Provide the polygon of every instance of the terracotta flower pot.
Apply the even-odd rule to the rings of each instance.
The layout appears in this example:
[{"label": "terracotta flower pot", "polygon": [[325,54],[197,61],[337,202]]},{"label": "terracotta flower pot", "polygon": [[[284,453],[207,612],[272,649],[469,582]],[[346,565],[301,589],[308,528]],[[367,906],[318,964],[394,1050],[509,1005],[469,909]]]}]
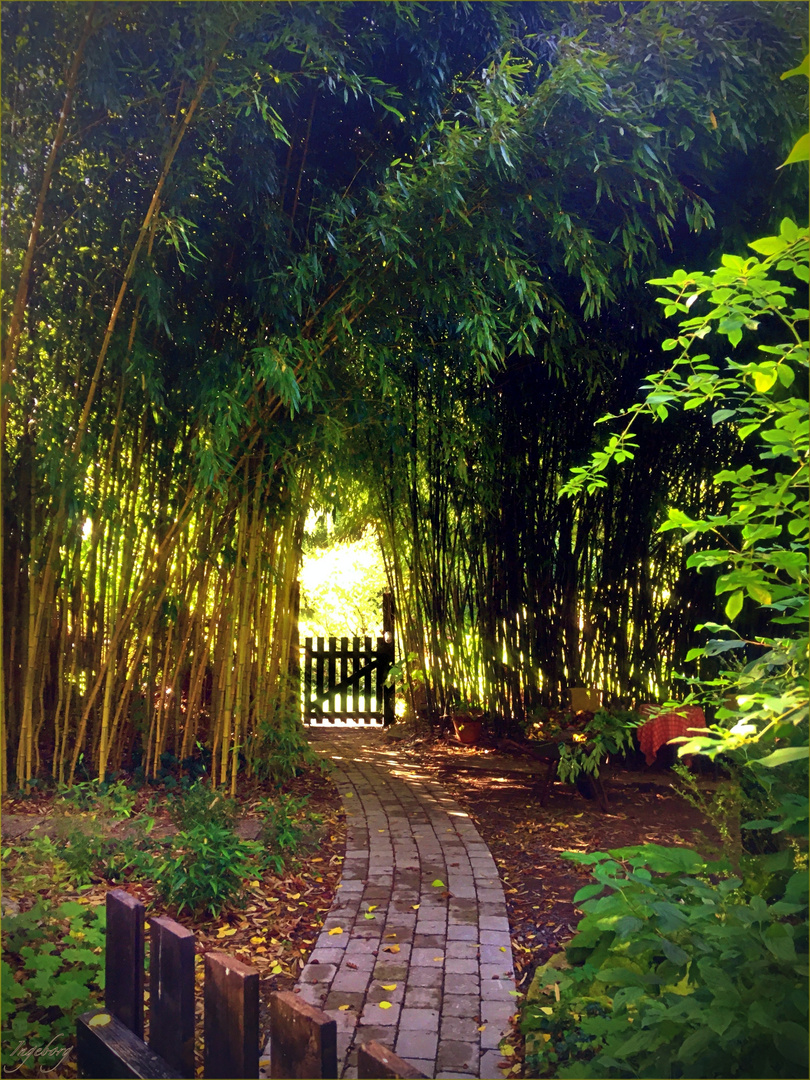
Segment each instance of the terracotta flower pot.
[{"label": "terracotta flower pot", "polygon": [[453,716],[453,724],[456,735],[459,741],[465,744],[475,744],[480,737],[483,725],[481,719],[466,715]]}]

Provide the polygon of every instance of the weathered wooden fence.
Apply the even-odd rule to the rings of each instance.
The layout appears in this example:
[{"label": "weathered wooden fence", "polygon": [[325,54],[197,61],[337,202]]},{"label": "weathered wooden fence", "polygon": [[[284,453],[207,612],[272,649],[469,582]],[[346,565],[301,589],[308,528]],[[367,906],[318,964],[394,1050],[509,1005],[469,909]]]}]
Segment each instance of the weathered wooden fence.
[{"label": "weathered wooden fence", "polygon": [[[168,917],[153,917],[150,921],[149,1001],[149,1040],[144,1042],[145,905],[123,890],[111,890],[107,895],[107,938],[105,954],[105,1008],[83,1014],[77,1021],[78,1075],[93,1080],[117,1080],[121,1078],[193,1078],[195,1074],[195,961],[194,934]],[[259,971],[228,955],[213,951],[204,957],[204,1076],[213,1080],[252,1080],[259,1076]],[[336,1021],[289,992],[276,992],[270,999],[270,1057],[267,1075],[276,1080],[337,1080]],[[372,1042],[359,1049],[358,1077],[384,1080],[422,1076],[391,1051]]]}]

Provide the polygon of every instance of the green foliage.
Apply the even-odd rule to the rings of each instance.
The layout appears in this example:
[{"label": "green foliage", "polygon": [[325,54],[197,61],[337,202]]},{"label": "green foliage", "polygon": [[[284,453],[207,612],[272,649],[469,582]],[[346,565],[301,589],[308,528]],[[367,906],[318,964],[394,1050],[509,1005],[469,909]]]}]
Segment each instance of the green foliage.
[{"label": "green foliage", "polygon": [[722,863],[708,863],[694,850],[646,845],[592,854],[566,852],[565,858],[591,866],[596,883],[581,888],[574,898],[585,913],[566,951],[572,968],[560,971],[550,965],[538,970],[535,987],[549,987],[548,996],[533,993],[524,1010],[523,1030],[530,1033],[529,1076],[592,1077],[795,1077],[807,1074],[808,961],[807,876],[803,870],[788,874],[779,895],[770,902],[748,888]]},{"label": "green foliage", "polygon": [[68,879],[76,886],[86,885],[99,878],[112,883],[123,879],[134,880],[151,878],[155,867],[155,844],[148,838],[155,821],[148,818],[144,825],[144,836],[138,838],[130,836],[122,837],[111,835],[103,828],[90,830],[87,826],[77,825],[68,830],[60,847],[61,858],[68,869]]},{"label": "green foliage", "polygon": [[299,706],[297,698],[298,689],[284,679],[281,684],[282,692],[273,704],[273,716],[260,719],[256,730],[247,743],[246,754],[251,774],[260,780],[268,780],[278,787],[299,775],[304,766],[322,767],[322,760],[310,747],[301,723]]},{"label": "green foliage", "polygon": [[[683,531],[685,543],[701,541],[686,560],[689,568],[718,570],[714,591],[725,599],[726,624],[709,623],[703,627],[720,636],[691,651],[687,659],[725,655],[745,647],[754,657],[705,684],[705,695],[720,706],[710,735],[688,739],[679,753],[703,752],[711,756],[736,750],[759,761],[759,769],[807,759],[808,679],[808,564],[808,422],[806,396],[808,361],[806,292],[808,233],[784,218],[779,234],[749,244],[763,259],[723,255],[721,267],[710,274],[680,271],[652,282],[665,288],[664,313],[681,317],[678,337],[665,340],[661,348],[678,353],[669,367],[645,381],[646,399],[631,406],[626,424],[586,466],[576,469],[564,491],[594,490],[606,485],[608,464],[634,457],[637,446],[633,426],[641,414],[666,420],[672,410],[711,409],[714,425],[728,425],[760,462],[717,471],[713,482],[727,495],[725,512],[699,518],[673,508],[661,530]],[[731,626],[753,604],[773,630],[748,639]],[[707,352],[698,352],[714,335],[740,351],[737,359],[727,355],[722,366]],[[708,300],[708,309],[697,316],[692,311]]]},{"label": "green foliage", "polygon": [[565,782],[575,782],[580,774],[599,776],[599,769],[609,755],[621,755],[634,748],[634,731],[643,720],[637,713],[617,709],[599,709],[578,734],[578,741],[571,743],[561,743],[559,747],[560,757],[558,768],[559,778]]},{"label": "green foliage", "polygon": [[106,911],[104,906],[92,907],[71,900],[55,908],[39,899],[30,910],[3,919],[2,1004],[3,1028],[2,1049],[4,1069],[10,1070],[20,1062],[11,1056],[18,1043],[45,1045],[56,1036],[67,1045],[74,1040],[76,1016],[99,1004],[104,987],[104,956]]},{"label": "green foliage", "polygon": [[214,823],[225,828],[232,828],[238,818],[239,810],[236,800],[228,796],[224,790],[214,789],[201,779],[189,786],[187,790],[172,795],[169,801],[169,812],[172,820],[182,831],[197,825]]},{"label": "green foliage", "polygon": [[302,848],[306,848],[311,840],[313,832],[321,822],[321,816],[306,809],[309,796],[298,798],[281,793],[273,799],[263,799],[260,804],[260,812],[262,816],[262,825],[261,838],[265,861],[280,874],[286,861],[296,856]]},{"label": "green foliage", "polygon": [[227,907],[241,899],[244,880],[253,874],[252,862],[261,852],[261,845],[240,839],[230,826],[215,818],[210,817],[198,823],[190,823],[172,839],[170,850],[153,872],[155,883],[164,902],[177,905],[178,912],[188,909],[194,913],[206,913],[216,917]]},{"label": "green foliage", "polygon": [[113,782],[93,780],[74,783],[72,786],[60,785],[60,801],[69,807],[83,812],[92,811],[117,819],[126,819],[132,815],[137,798],[137,791],[133,790],[122,779]]}]

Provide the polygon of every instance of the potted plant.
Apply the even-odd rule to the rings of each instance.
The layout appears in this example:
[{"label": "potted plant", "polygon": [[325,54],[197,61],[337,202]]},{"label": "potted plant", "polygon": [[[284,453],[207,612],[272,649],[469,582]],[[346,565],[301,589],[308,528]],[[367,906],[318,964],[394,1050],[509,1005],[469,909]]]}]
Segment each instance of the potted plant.
[{"label": "potted plant", "polygon": [[451,707],[450,714],[456,736],[460,742],[469,745],[475,744],[480,737],[483,725],[483,709],[468,702],[460,702]]}]

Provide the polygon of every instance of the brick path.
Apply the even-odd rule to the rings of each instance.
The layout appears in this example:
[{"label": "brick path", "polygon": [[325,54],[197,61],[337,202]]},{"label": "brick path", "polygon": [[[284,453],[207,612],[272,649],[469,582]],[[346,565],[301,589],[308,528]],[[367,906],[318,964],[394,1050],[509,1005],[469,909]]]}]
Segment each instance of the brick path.
[{"label": "brick path", "polygon": [[339,1076],[356,1078],[356,1047],[371,1038],[388,1046],[431,1078],[460,1077],[500,1078],[498,1042],[510,1029],[508,1019],[516,1010],[511,947],[504,895],[493,858],[468,816],[434,781],[398,761],[397,747],[386,747],[379,731],[320,731],[311,732],[314,747],[338,766],[334,777],[347,811],[347,846],[341,885],[298,986],[301,997],[324,1010],[337,1020]]}]

